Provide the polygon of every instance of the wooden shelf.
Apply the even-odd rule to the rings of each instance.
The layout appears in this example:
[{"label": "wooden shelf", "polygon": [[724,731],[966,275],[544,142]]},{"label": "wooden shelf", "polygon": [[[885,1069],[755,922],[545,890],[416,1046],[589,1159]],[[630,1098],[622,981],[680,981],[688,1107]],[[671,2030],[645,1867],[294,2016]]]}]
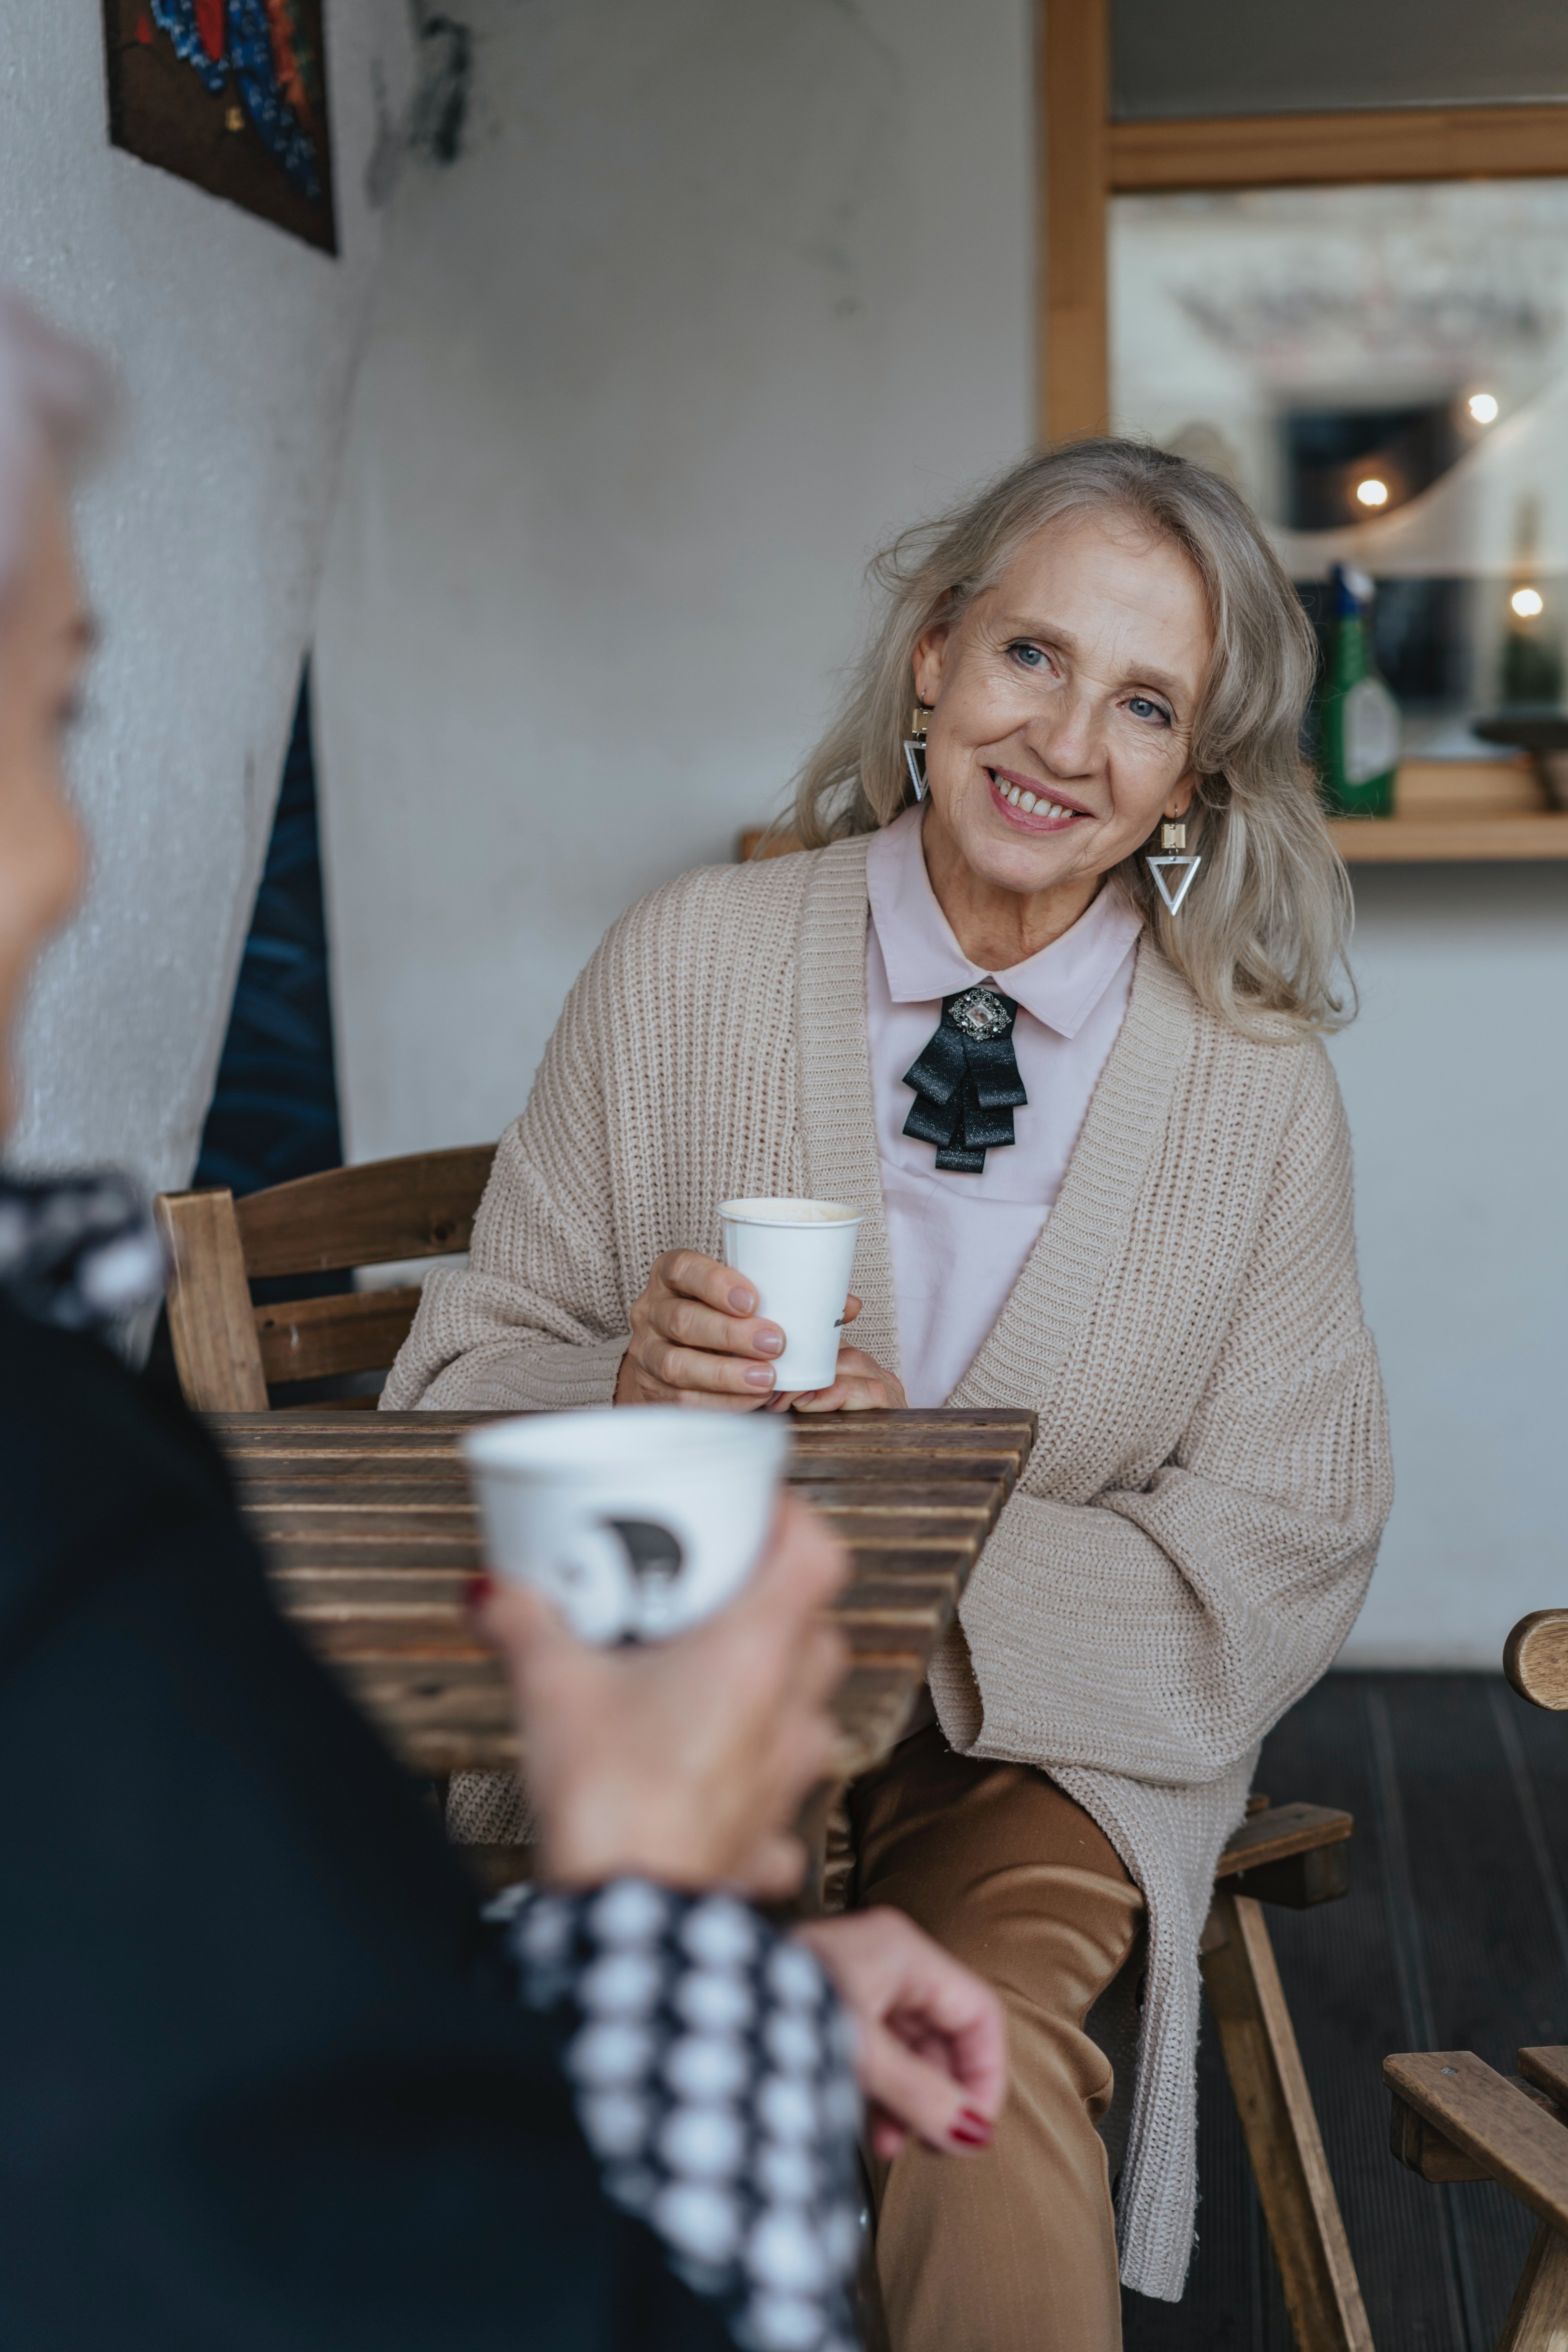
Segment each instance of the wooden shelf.
[{"label": "wooden shelf", "polygon": [[1360,819],[1333,822],[1329,829],[1345,864],[1568,859],[1568,813],[1537,812],[1515,814],[1403,814],[1385,819]]},{"label": "wooden shelf", "polygon": [[[1547,809],[1529,761],[1521,753],[1484,761],[1448,762],[1411,760],[1401,764],[1396,783],[1396,814],[1391,817],[1334,821],[1329,830],[1346,865],[1568,859],[1568,813]],[[800,846],[793,833],[752,826],[739,836],[736,854],[741,860],[788,853]]]},{"label": "wooden shelf", "polygon": [[[1222,187],[1559,175],[1568,171],[1568,104],[1542,103],[1350,110],[1332,112],[1111,121],[1103,133],[1110,187],[1119,193],[1198,191]],[[1087,102],[1075,89],[1059,100],[1068,109]]]}]

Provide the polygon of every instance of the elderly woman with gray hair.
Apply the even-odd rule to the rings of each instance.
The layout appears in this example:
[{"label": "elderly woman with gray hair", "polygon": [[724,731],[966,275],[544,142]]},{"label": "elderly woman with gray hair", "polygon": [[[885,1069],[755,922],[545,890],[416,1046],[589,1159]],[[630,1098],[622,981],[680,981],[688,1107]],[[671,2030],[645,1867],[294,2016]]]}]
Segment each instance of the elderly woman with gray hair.
[{"label": "elderly woman with gray hair", "polygon": [[[466,1271],[434,1279],[384,1398],[389,1405],[531,1407],[661,1401],[818,1412],[911,1403],[1035,1408],[1040,1438],[930,1674],[930,1700],[887,1765],[849,1792],[855,1902],[893,1902],[993,1979],[1008,2007],[1013,2091],[985,2157],[955,2176],[915,2148],[878,2168],[879,2270],[899,2352],[1098,2352],[1120,2341],[1117,2271],[1144,2294],[1179,2295],[1194,2229],[1197,1949],[1217,1854],[1239,1819],[1262,1736],[1326,1668],[1357,1614],[1391,1496],[1384,1405],[1353,1265],[1349,1139],[1322,1034],[1337,1026],[1346,885],[1297,748],[1313,656],[1299,603],[1250,511],[1222,480],[1153,448],[1101,440],[1037,455],[880,560],[884,621],[796,801],[805,855],[684,876],[630,910],[574,988],[523,1115],[503,1138]],[[855,1336],[827,1391],[774,1396],[779,1335],[714,1249],[723,1197],[813,1193],[862,1204]],[[1132,2126],[1116,2213],[1097,2125],[1113,2084],[1084,2018],[1148,1939]]]}]

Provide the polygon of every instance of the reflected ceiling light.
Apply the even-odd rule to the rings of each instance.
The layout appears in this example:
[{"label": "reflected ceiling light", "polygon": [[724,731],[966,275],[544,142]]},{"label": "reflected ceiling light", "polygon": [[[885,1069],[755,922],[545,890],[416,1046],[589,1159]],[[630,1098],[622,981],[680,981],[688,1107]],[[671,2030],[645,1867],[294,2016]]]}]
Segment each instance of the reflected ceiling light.
[{"label": "reflected ceiling light", "polygon": [[1510,601],[1512,611],[1521,618],[1534,618],[1543,611],[1543,600],[1540,593],[1532,587],[1521,587],[1513,593]]},{"label": "reflected ceiling light", "polygon": [[1486,392],[1478,392],[1470,396],[1467,404],[1470,416],[1478,424],[1487,425],[1495,421],[1499,413],[1499,402],[1495,396]]},{"label": "reflected ceiling light", "polygon": [[1381,508],[1388,501],[1389,490],[1387,484],[1380,478],[1374,477],[1362,479],[1355,487],[1355,497],[1362,505],[1370,509]]}]

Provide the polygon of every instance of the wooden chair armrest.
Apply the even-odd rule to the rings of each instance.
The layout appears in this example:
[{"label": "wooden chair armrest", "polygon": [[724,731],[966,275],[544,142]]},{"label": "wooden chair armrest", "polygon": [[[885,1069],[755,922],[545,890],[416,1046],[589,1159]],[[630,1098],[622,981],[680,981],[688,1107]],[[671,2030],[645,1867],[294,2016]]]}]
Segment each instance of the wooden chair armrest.
[{"label": "wooden chair armrest", "polygon": [[1503,1653],[1504,1670],[1514,1689],[1529,1702],[1545,1709],[1568,1711],[1568,1607],[1536,1611],[1519,1622],[1509,1635]]},{"label": "wooden chair armrest", "polygon": [[[1518,2084],[1509,2082],[1468,2051],[1395,2054],[1384,2061],[1383,2078],[1396,2102],[1392,2143],[1395,2155],[1431,2179],[1494,2179],[1552,2228],[1568,2230],[1568,2127]],[[1443,2169],[1451,2160],[1438,2142],[1476,2168]]]},{"label": "wooden chair armrest", "polygon": [[1300,1910],[1347,1894],[1349,1882],[1345,1844],[1353,1832],[1353,1817],[1346,1811],[1296,1802],[1252,1811],[1232,1837],[1215,1869],[1215,1879],[1231,1892]]},{"label": "wooden chair armrest", "polygon": [[1568,2123],[1568,2047],[1538,2047],[1521,2048],[1518,2053],[1519,2074],[1525,2081],[1554,2102],[1563,2112],[1563,2120]]}]

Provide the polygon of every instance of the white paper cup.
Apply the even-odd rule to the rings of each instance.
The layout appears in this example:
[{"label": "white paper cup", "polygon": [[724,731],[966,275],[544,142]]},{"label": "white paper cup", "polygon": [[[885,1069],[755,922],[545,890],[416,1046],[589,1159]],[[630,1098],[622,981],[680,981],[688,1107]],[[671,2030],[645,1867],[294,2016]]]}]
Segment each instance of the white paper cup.
[{"label": "white paper cup", "polygon": [[758,1296],[758,1315],[780,1327],[785,1335],[785,1349],[774,1362],[777,1392],[826,1389],[835,1378],[858,1230],[863,1212],[845,1203],[786,1198],[756,1198],[724,1201],[720,1208],[724,1263],[746,1276]]},{"label": "white paper cup", "polygon": [[510,1419],[468,1431],[460,1441],[481,1511],[489,1564],[504,1576],[540,1586],[561,1608],[580,1637],[594,1643],[655,1640],[677,1633],[718,1610],[742,1584],[761,1553],[791,1439],[782,1417],[659,1407],[576,1411]]}]

